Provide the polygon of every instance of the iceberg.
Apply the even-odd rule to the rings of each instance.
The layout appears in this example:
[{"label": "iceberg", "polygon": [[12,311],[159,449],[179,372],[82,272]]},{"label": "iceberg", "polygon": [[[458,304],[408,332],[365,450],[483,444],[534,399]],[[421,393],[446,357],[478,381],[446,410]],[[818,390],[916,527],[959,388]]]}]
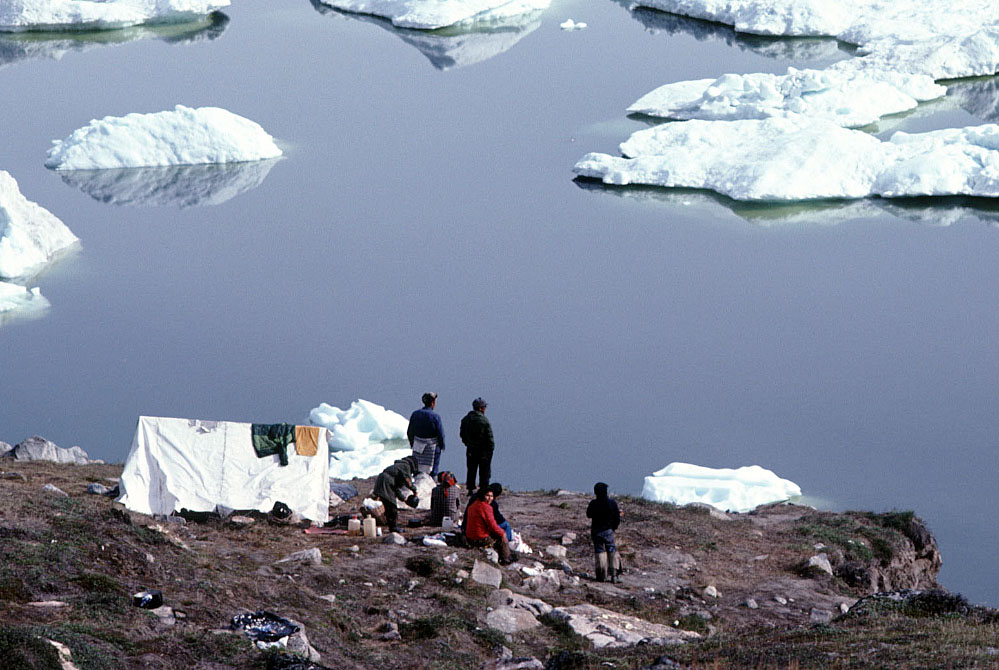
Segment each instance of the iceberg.
[{"label": "iceberg", "polygon": [[83,52],[103,46],[115,46],[146,39],[158,39],[171,44],[185,44],[216,39],[223,33],[229,21],[228,17],[220,12],[214,12],[206,17],[192,22],[133,27],[110,31],[70,32],[32,32],[0,33],[0,67],[9,66],[29,59],[41,59],[60,60],[69,52]]},{"label": "iceberg", "polygon": [[194,109],[178,104],[174,110],[148,114],[132,113],[122,117],[107,116],[75,131],[64,140],[54,140],[44,165],[55,170],[82,170],[240,162],[275,158],[283,154],[272,138],[256,123],[220,108],[206,107]]},{"label": "iceberg", "polygon": [[309,412],[309,424],[327,428],[327,437],[331,452],[330,477],[336,479],[366,478],[379,474],[382,470],[396,460],[410,453],[407,435],[408,419],[379,405],[359,398],[345,411],[323,402]]},{"label": "iceberg", "polygon": [[653,501],[683,505],[693,503],[704,503],[723,511],[747,513],[760,505],[787,500],[801,494],[800,488],[793,482],[780,478],[773,472],[756,465],[731,469],[715,469],[683,463],[673,463],[645,478],[641,497]]},{"label": "iceberg", "polygon": [[737,200],[779,201],[817,199],[961,195],[981,197],[999,197],[999,126],[992,124],[911,134],[897,131],[888,141],[826,121],[798,117],[732,121],[691,121],[665,124],[636,132],[620,146],[623,157],[590,152],[573,167],[577,175],[615,185],[638,184],[711,190]]},{"label": "iceberg", "polygon": [[323,3],[341,11],[378,16],[387,19],[396,27],[424,30],[434,30],[448,26],[506,20],[536,11],[547,9],[551,0],[322,0]]},{"label": "iceberg", "polygon": [[184,22],[197,19],[229,5],[230,0],[4,0],[0,5],[0,31],[37,31],[115,29],[146,24]]},{"label": "iceberg", "polygon": [[190,165],[166,167],[132,168],[97,170],[61,170],[60,175],[65,183],[75,187],[98,201],[116,205],[135,206],[176,206],[180,208],[221,204],[242,193],[257,188],[264,180],[277,160],[273,159],[252,162],[211,165]]},{"label": "iceberg", "polygon": [[8,172],[0,170],[0,277],[11,279],[25,278],[36,274],[42,267],[56,258],[59,254],[77,243],[78,239],[63,222],[47,210],[25,198],[21,193],[15,180]]},{"label": "iceberg", "polygon": [[421,52],[436,69],[444,71],[459,67],[469,66],[489,59],[510,49],[524,37],[540,27],[542,11],[532,11],[501,20],[462,24],[431,31],[395,27],[386,19],[375,16],[345,12],[335,9],[318,0],[312,0],[314,8],[321,14],[333,14],[374,24],[392,33]]}]

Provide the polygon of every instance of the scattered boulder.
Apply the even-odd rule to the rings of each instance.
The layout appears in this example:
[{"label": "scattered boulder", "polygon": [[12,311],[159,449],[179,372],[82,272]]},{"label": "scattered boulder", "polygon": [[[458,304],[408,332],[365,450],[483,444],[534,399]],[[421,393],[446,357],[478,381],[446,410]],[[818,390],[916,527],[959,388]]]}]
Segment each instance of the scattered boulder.
[{"label": "scattered boulder", "polygon": [[716,599],[720,597],[720,594],[717,589],[714,585],[708,585],[703,591],[703,595],[707,598],[712,598]]},{"label": "scattered boulder", "polygon": [[383,543],[395,545],[399,546],[406,545],[407,541],[403,535],[397,532],[392,532],[387,535],[383,538]]},{"label": "scattered boulder", "polygon": [[577,534],[573,532],[568,532],[563,535],[561,539],[561,545],[566,546],[573,544],[577,538]]},{"label": "scattered boulder", "polygon": [[111,490],[107,487],[101,484],[97,483],[90,483],[87,487],[87,494],[108,496]]},{"label": "scattered boulder", "polygon": [[77,667],[72,660],[71,650],[65,645],[59,642],[45,638],[42,638],[56,649],[61,670],[78,670]]},{"label": "scattered boulder", "polygon": [[685,667],[676,661],[666,656],[661,656],[644,670],[684,670]]},{"label": "scattered boulder", "polygon": [[545,549],[545,554],[557,558],[564,558],[568,555],[565,546],[557,545],[548,545]]},{"label": "scattered boulder", "polygon": [[42,488],[42,490],[52,494],[63,497],[70,497],[66,492],[51,484],[46,483]]},{"label": "scattered boulder", "polygon": [[309,549],[295,552],[277,561],[276,564],[295,563],[299,563],[303,565],[320,565],[322,562],[322,556],[319,548],[314,547]]},{"label": "scattered boulder", "polygon": [[17,461],[49,461],[57,463],[84,465],[95,462],[90,460],[86,452],[78,446],[65,449],[40,436],[33,436],[16,445],[7,455]]},{"label": "scattered boulder", "polygon": [[683,643],[701,637],[698,633],[677,629],[661,624],[656,624],[634,617],[621,614],[589,604],[582,604],[573,606],[553,609],[551,616],[566,622],[575,633],[587,639],[597,648],[617,648],[631,646],[641,643],[666,645]]},{"label": "scattered boulder", "polygon": [[231,527],[239,529],[246,528],[254,524],[255,520],[251,517],[240,515],[231,515],[227,521]]},{"label": "scattered boulder", "polygon": [[27,478],[24,474],[16,472],[5,472],[0,474],[0,479],[6,480],[10,480],[27,481]]},{"label": "scattered boulder", "polygon": [[552,611],[553,607],[542,600],[515,593],[507,589],[499,589],[490,594],[487,600],[487,604],[495,608],[506,607],[520,608],[527,611],[537,617],[549,614]]},{"label": "scattered boulder", "polygon": [[173,608],[163,605],[154,609],[150,610],[157,618],[160,625],[167,627],[175,625],[177,621]]},{"label": "scattered boulder", "polygon": [[560,570],[548,569],[535,576],[528,577],[524,581],[524,585],[531,590],[538,593],[551,594],[558,592],[561,588]]},{"label": "scattered boulder", "polygon": [[298,630],[289,636],[287,643],[287,649],[291,652],[314,663],[318,663],[321,659],[319,652],[312,647],[307,637],[304,626],[301,622],[293,620],[289,620],[293,625],[298,627]]},{"label": "scattered boulder", "polygon": [[801,573],[806,576],[819,576],[824,574],[829,576],[833,576],[833,568],[826,553],[820,553],[809,558],[801,567]]},{"label": "scattered boulder", "polygon": [[695,510],[702,513],[707,514],[712,518],[727,521],[731,520],[731,517],[723,511],[720,510],[709,504],[701,502],[694,502],[683,505],[682,509]]},{"label": "scattered boulder", "polygon": [[397,623],[389,621],[384,624],[381,628],[381,634],[379,638],[384,641],[392,641],[401,640],[401,635],[399,630],[399,626]]},{"label": "scattered boulder", "polygon": [[744,606],[749,609],[755,609],[753,610],[760,608],[756,600],[751,598],[747,598],[743,603]]},{"label": "scattered boulder", "polygon": [[471,574],[471,579],[476,582],[498,588],[502,581],[502,573],[499,569],[488,564],[482,561],[475,560]]},{"label": "scattered boulder", "polygon": [[506,634],[513,634],[532,629],[540,625],[535,616],[525,609],[507,606],[501,606],[488,613],[485,618],[486,625],[501,631]]}]

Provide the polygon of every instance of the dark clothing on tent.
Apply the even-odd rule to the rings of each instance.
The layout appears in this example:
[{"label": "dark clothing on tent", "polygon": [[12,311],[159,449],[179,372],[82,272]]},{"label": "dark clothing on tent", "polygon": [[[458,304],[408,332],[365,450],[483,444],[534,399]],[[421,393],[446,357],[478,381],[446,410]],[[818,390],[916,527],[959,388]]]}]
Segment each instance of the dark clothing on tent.
[{"label": "dark clothing on tent", "polygon": [[462,441],[466,446],[466,458],[467,474],[466,485],[470,493],[476,488],[475,481],[478,473],[479,486],[489,486],[491,474],[491,464],[494,448],[494,440],[491,425],[484,413],[477,410],[471,410],[462,420],[460,426],[460,436]]},{"label": "dark clothing on tent", "polygon": [[391,530],[395,530],[397,525],[398,513],[397,501],[406,499],[407,495],[404,491],[408,489],[415,496],[416,490],[412,480],[413,476],[417,471],[417,465],[415,459],[410,455],[394,462],[380,473],[376,479],[373,490],[373,497],[381,501],[385,507],[386,520]]},{"label": "dark clothing on tent", "polygon": [[251,431],[253,447],[258,457],[262,458],[273,455],[278,455],[281,466],[288,466],[287,446],[295,440],[295,425],[284,423],[278,424],[251,424]]}]

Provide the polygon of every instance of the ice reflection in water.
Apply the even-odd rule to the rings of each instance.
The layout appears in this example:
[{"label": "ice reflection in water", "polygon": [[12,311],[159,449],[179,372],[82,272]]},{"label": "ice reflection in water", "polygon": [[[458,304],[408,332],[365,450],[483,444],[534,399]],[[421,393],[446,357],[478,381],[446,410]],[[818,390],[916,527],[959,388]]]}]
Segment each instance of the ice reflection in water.
[{"label": "ice reflection in water", "polygon": [[325,15],[334,15],[370,23],[396,35],[406,43],[418,49],[439,70],[447,70],[483,62],[508,50],[523,38],[541,26],[542,10],[532,11],[510,19],[489,21],[448,27],[430,31],[394,27],[390,21],[376,16],[343,12],[324,4],[319,0],[310,0],[316,11]]},{"label": "ice reflection in water", "polygon": [[202,20],[183,23],[132,27],[124,29],[86,32],[34,32],[0,33],[0,67],[13,65],[26,60],[37,59],[61,60],[68,52],[81,52],[103,46],[113,46],[146,39],[158,39],[171,44],[185,44],[213,40],[222,35],[229,21],[228,17],[220,12],[214,12]]},{"label": "ice reflection in water", "polygon": [[994,199],[959,196],[949,197],[873,198],[853,200],[828,200],[801,202],[766,203],[737,201],[708,191],[689,189],[667,189],[651,186],[618,186],[608,185],[596,180],[577,178],[575,184],[584,191],[606,193],[625,198],[677,207],[684,206],[705,209],[724,207],[747,222],[764,227],[779,225],[834,225],[860,219],[881,217],[887,215],[903,220],[931,226],[946,226],[968,220],[994,226],[999,225],[999,203]]},{"label": "ice reflection in water", "polygon": [[260,185],[278,159],[261,161],[221,164],[96,170],[62,171],[58,172],[66,184],[74,186],[98,201],[118,205],[147,206],[176,206],[181,208],[197,206],[217,205]]}]

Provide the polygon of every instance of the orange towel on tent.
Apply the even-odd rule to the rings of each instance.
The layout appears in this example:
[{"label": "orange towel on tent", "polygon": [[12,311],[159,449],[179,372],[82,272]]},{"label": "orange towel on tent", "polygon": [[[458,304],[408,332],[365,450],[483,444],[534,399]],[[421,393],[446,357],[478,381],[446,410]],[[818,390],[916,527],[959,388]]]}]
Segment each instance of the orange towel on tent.
[{"label": "orange towel on tent", "polygon": [[317,455],[318,449],[319,426],[295,426],[295,438],[296,454],[303,456],[313,456]]}]

